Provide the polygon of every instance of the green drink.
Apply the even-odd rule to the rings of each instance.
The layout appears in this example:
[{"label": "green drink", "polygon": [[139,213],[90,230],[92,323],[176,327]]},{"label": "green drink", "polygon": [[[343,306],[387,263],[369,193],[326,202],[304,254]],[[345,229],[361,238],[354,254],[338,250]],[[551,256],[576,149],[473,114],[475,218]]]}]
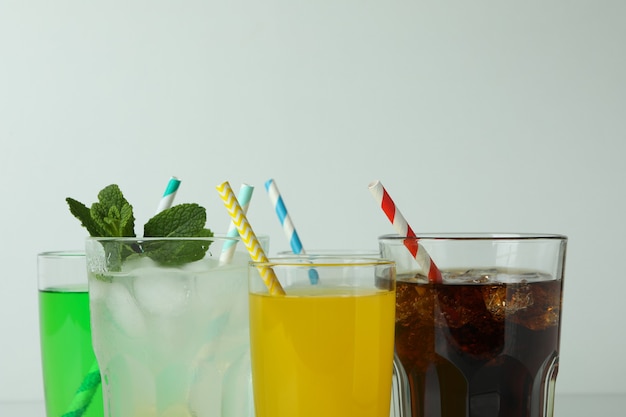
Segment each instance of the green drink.
[{"label": "green drink", "polygon": [[[46,411],[47,417],[60,417],[71,411],[76,412],[71,416],[96,417],[103,417],[102,395],[99,382],[96,378],[87,385],[98,388],[78,394],[84,398],[90,397],[91,403],[83,402],[78,408],[75,403],[77,392],[96,363],[91,341],[91,331],[89,311],[89,296],[87,291],[85,258],[83,254],[54,252],[39,255],[39,310],[41,349]],[[83,413],[83,406],[87,406]]]}]

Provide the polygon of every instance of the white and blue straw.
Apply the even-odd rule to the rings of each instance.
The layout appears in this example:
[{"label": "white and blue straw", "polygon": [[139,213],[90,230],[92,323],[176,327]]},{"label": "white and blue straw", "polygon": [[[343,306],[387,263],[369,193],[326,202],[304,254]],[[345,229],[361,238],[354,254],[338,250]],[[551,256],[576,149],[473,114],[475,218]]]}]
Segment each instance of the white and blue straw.
[{"label": "white and blue straw", "polygon": [[[244,183],[240,187],[237,200],[244,214],[247,214],[250,201],[253,193],[254,187]],[[229,263],[232,259],[236,247],[237,241],[233,239],[225,242],[222,248],[219,261],[221,266],[222,265]],[[226,236],[231,238],[240,236],[233,221],[231,221]]]},{"label": "white and blue straw", "polygon": [[[292,252],[295,254],[300,254],[304,255],[305,251],[292,221],[287,210],[281,195],[275,182],[273,179],[268,179],[265,184],[266,189],[271,202],[274,208],[288,240],[290,244]],[[313,284],[317,284],[319,277],[318,272],[314,269],[310,269],[309,274],[310,282]]]},{"label": "white and blue straw", "polygon": [[156,213],[157,214],[171,207],[177,191],[180,185],[181,181],[175,177],[171,177],[169,181],[161,199],[157,208]]}]

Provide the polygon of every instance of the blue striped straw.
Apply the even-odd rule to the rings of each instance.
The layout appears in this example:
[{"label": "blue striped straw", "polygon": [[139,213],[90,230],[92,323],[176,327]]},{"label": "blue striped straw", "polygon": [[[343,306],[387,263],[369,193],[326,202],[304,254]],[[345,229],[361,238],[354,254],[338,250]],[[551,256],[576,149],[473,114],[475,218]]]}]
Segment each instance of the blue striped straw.
[{"label": "blue striped straw", "polygon": [[[265,185],[268,195],[277,215],[294,254],[300,254],[304,255],[305,251],[303,247],[294,225],[288,213],[282,197],[274,180],[270,179],[266,181]],[[309,279],[312,284],[317,284],[319,277],[318,272],[314,269],[309,269]]]},{"label": "blue striped straw", "polygon": [[[242,209],[243,213],[247,214],[250,201],[253,193],[254,187],[244,183],[240,187],[237,200]],[[225,242],[222,248],[222,252],[219,260],[221,266],[230,262],[235,250],[237,242],[236,240],[230,240]],[[238,237],[239,235],[236,226],[233,221],[231,221],[226,236],[229,237]]]},{"label": "blue striped straw", "polygon": [[169,181],[161,199],[157,208],[156,213],[157,214],[171,207],[175,196],[181,182],[177,177],[171,177]]}]

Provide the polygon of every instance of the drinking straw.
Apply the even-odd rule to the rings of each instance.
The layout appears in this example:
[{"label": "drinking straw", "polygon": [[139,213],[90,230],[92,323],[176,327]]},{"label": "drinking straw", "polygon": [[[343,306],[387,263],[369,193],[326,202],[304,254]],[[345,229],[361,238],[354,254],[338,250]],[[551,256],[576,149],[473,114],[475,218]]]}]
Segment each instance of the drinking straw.
[{"label": "drinking straw", "polygon": [[[284,203],[283,199],[274,180],[270,179],[265,182],[266,190],[277,215],[294,254],[300,254],[304,255],[305,251],[299,237],[294,225]],[[318,271],[312,268],[309,271],[309,279],[312,284],[316,284],[319,279]]]},{"label": "drinking straw", "polygon": [[[238,202],[241,207],[244,214],[247,214],[248,209],[252,194],[253,194],[254,187],[245,183],[240,186],[239,194],[237,198]],[[219,261],[221,265],[228,264],[231,260],[235,250],[237,241],[235,240],[227,240],[223,246]],[[238,237],[238,232],[234,222],[231,221],[226,236],[229,237]]]},{"label": "drinking straw", "polygon": [[404,244],[410,252],[422,269],[427,272],[429,282],[438,283],[442,282],[442,276],[440,271],[427,252],[419,242],[419,240],[414,232],[381,183],[377,180],[369,184],[368,188],[374,198],[380,206],[396,230],[401,236],[405,236]]},{"label": "drinking straw", "polygon": [[86,411],[90,404],[97,389],[101,382],[101,377],[97,362],[94,362],[83,380],[67,410],[61,417],[81,417]]},{"label": "drinking straw", "polygon": [[[267,258],[256,236],[234,194],[228,182],[224,182],[215,187],[217,190],[251,257],[254,262],[268,262]],[[270,267],[263,267],[259,269],[262,278],[271,295],[284,295],[285,293],[274,272]]]},{"label": "drinking straw", "polygon": [[175,196],[181,182],[178,178],[172,176],[169,181],[161,199],[157,208],[156,213],[157,214],[171,207]]}]

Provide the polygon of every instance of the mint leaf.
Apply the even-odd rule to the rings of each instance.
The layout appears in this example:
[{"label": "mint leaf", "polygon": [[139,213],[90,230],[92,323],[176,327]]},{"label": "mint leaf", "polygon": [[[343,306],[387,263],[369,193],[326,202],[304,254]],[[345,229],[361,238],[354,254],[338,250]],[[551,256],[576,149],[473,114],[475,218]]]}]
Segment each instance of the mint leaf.
[{"label": "mint leaf", "polygon": [[92,219],[90,210],[82,203],[69,197],[65,199],[69,206],[70,211],[77,219],[81,221],[81,225],[86,228],[90,235],[91,236],[104,236],[105,231],[101,228],[99,224]]},{"label": "mint leaf", "polygon": [[184,237],[201,236],[200,234],[204,228],[206,221],[206,210],[197,204],[193,203],[186,203],[177,205],[167,209],[153,216],[144,226],[144,237]]},{"label": "mint leaf", "polygon": [[142,243],[143,253],[154,261],[164,265],[175,266],[196,261],[203,259],[212,241],[204,238],[198,240],[182,240],[168,242],[166,241],[146,241]]},{"label": "mint leaf", "polygon": [[[194,203],[187,203],[174,206],[155,215],[144,226],[144,237],[213,237],[212,231],[204,227],[206,222],[206,209]],[[170,265],[178,265],[199,260],[203,258],[209,247],[211,241],[203,239],[172,242],[144,242],[143,247],[145,254],[158,263]]]},{"label": "mint leaf", "polygon": [[104,232],[101,236],[114,237],[134,237],[134,217],[131,206],[124,197],[118,186],[113,184],[104,188],[98,195],[99,202],[92,204],[90,211],[91,217]]}]

